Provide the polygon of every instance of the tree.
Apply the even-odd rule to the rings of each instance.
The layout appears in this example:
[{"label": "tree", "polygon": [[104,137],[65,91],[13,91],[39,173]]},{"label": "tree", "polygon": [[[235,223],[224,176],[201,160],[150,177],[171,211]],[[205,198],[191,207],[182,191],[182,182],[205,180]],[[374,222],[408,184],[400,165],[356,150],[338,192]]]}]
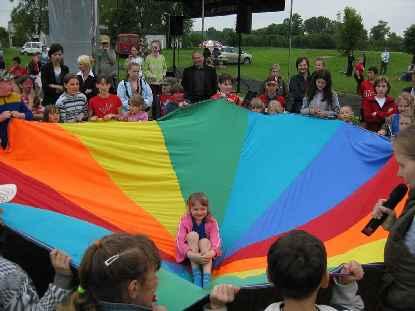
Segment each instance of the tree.
[{"label": "tree", "polygon": [[9,43],[8,34],[7,30],[3,27],[0,27],[0,47],[8,47]]},{"label": "tree", "polygon": [[304,31],[309,34],[323,34],[321,33],[329,34],[333,34],[335,31],[335,22],[326,17],[322,16],[317,16],[319,17],[312,17],[304,21]]},{"label": "tree", "polygon": [[403,47],[403,38],[398,35],[394,32],[390,33],[386,41],[386,48],[387,46],[389,50],[398,51],[402,51]]},{"label": "tree", "polygon": [[233,28],[224,28],[223,31],[223,40],[226,45],[235,46],[238,44],[238,35]]},{"label": "tree", "polygon": [[415,24],[413,24],[405,30],[404,35],[403,43],[404,45],[404,49],[409,53],[413,55],[415,55]]},{"label": "tree", "polygon": [[338,26],[337,33],[337,48],[346,52],[352,51],[363,46],[367,38],[367,33],[363,25],[362,18],[358,12],[354,8],[346,7],[343,12],[343,16],[342,21]]},{"label": "tree", "polygon": [[[101,25],[106,26],[111,37],[115,39],[118,34],[123,32],[130,33],[137,33],[142,35],[149,34],[168,34],[168,20],[170,15],[182,15],[183,9],[182,4],[161,1],[141,0],[125,0],[121,1],[105,0],[99,0],[99,7],[100,15],[99,19]],[[184,34],[191,32],[192,23],[191,19],[184,19]]]},{"label": "tree", "polygon": [[207,29],[206,34],[207,35],[206,38],[211,40],[220,41],[221,41],[223,36],[222,37],[222,32],[221,32],[217,30],[213,27],[211,27]]},{"label": "tree", "polygon": [[276,34],[282,36],[287,36],[288,38],[289,32],[289,24],[270,24],[266,29],[266,33],[269,34]]},{"label": "tree", "polygon": [[34,35],[38,35],[42,32],[48,34],[48,0],[9,0],[12,2],[18,2],[18,4],[12,11],[11,16],[11,20],[14,25],[16,31],[15,33],[14,40],[15,44],[20,45],[24,43],[27,40],[31,39]]},{"label": "tree", "polygon": [[389,27],[387,22],[385,21],[380,20],[377,25],[373,26],[370,31],[371,39],[375,41],[381,42],[385,42],[386,41],[386,37],[390,34],[390,27]]},{"label": "tree", "polygon": [[[293,36],[298,35],[303,35],[304,33],[304,28],[303,21],[301,17],[298,13],[294,13],[292,16],[292,19],[291,32]],[[287,26],[285,27],[289,27],[290,18],[285,18],[287,19],[284,19],[283,24]]]}]

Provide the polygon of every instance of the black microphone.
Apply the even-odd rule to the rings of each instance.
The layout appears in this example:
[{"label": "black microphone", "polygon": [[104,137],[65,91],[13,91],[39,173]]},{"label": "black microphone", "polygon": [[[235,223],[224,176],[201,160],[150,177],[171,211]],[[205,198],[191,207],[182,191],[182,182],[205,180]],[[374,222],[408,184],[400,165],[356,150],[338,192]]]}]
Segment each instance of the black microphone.
[{"label": "black microphone", "polygon": [[[407,192],[408,191],[408,187],[404,184],[400,184],[394,188],[389,197],[388,200],[383,203],[383,207],[393,210],[396,206],[403,198]],[[384,213],[380,219],[372,218],[369,222],[364,228],[361,232],[366,235],[369,236],[374,233],[379,226],[383,223],[388,216],[388,214]]]}]

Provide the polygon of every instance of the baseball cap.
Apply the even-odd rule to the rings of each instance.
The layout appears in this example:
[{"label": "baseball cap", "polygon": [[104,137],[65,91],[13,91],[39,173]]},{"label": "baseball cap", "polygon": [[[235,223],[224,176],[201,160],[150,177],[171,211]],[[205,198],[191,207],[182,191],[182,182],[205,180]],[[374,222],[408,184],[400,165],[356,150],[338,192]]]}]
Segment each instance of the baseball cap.
[{"label": "baseball cap", "polygon": [[110,43],[110,40],[109,36],[105,35],[101,35],[100,40],[101,43]]}]

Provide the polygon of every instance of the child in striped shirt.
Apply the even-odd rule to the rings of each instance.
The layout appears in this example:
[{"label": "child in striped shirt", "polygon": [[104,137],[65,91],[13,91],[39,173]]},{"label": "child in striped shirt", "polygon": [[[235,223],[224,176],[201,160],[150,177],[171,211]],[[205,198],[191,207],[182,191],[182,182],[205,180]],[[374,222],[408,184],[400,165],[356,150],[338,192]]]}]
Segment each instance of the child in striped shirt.
[{"label": "child in striped shirt", "polygon": [[67,74],[64,78],[64,84],[65,92],[60,96],[56,102],[56,106],[59,110],[60,117],[60,121],[64,123],[69,122],[75,122],[86,121],[88,118],[88,110],[87,99],[85,95],[79,91],[79,81],[76,75],[72,74]]}]

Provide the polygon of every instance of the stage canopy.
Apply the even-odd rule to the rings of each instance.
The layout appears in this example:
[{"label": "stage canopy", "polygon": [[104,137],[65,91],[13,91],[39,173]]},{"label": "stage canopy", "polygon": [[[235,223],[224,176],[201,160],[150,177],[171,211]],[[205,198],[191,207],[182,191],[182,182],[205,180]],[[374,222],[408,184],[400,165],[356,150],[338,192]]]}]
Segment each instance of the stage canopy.
[{"label": "stage canopy", "polygon": [[[252,13],[258,13],[278,11],[283,11],[285,7],[285,0],[244,0],[240,1],[234,0],[182,0],[173,2],[183,2],[187,15],[193,18],[197,18],[202,17],[202,5],[204,5],[204,17],[221,16],[233,14],[237,14],[239,5],[245,6],[249,8]],[[168,0],[160,0],[163,1],[170,1]]]}]

